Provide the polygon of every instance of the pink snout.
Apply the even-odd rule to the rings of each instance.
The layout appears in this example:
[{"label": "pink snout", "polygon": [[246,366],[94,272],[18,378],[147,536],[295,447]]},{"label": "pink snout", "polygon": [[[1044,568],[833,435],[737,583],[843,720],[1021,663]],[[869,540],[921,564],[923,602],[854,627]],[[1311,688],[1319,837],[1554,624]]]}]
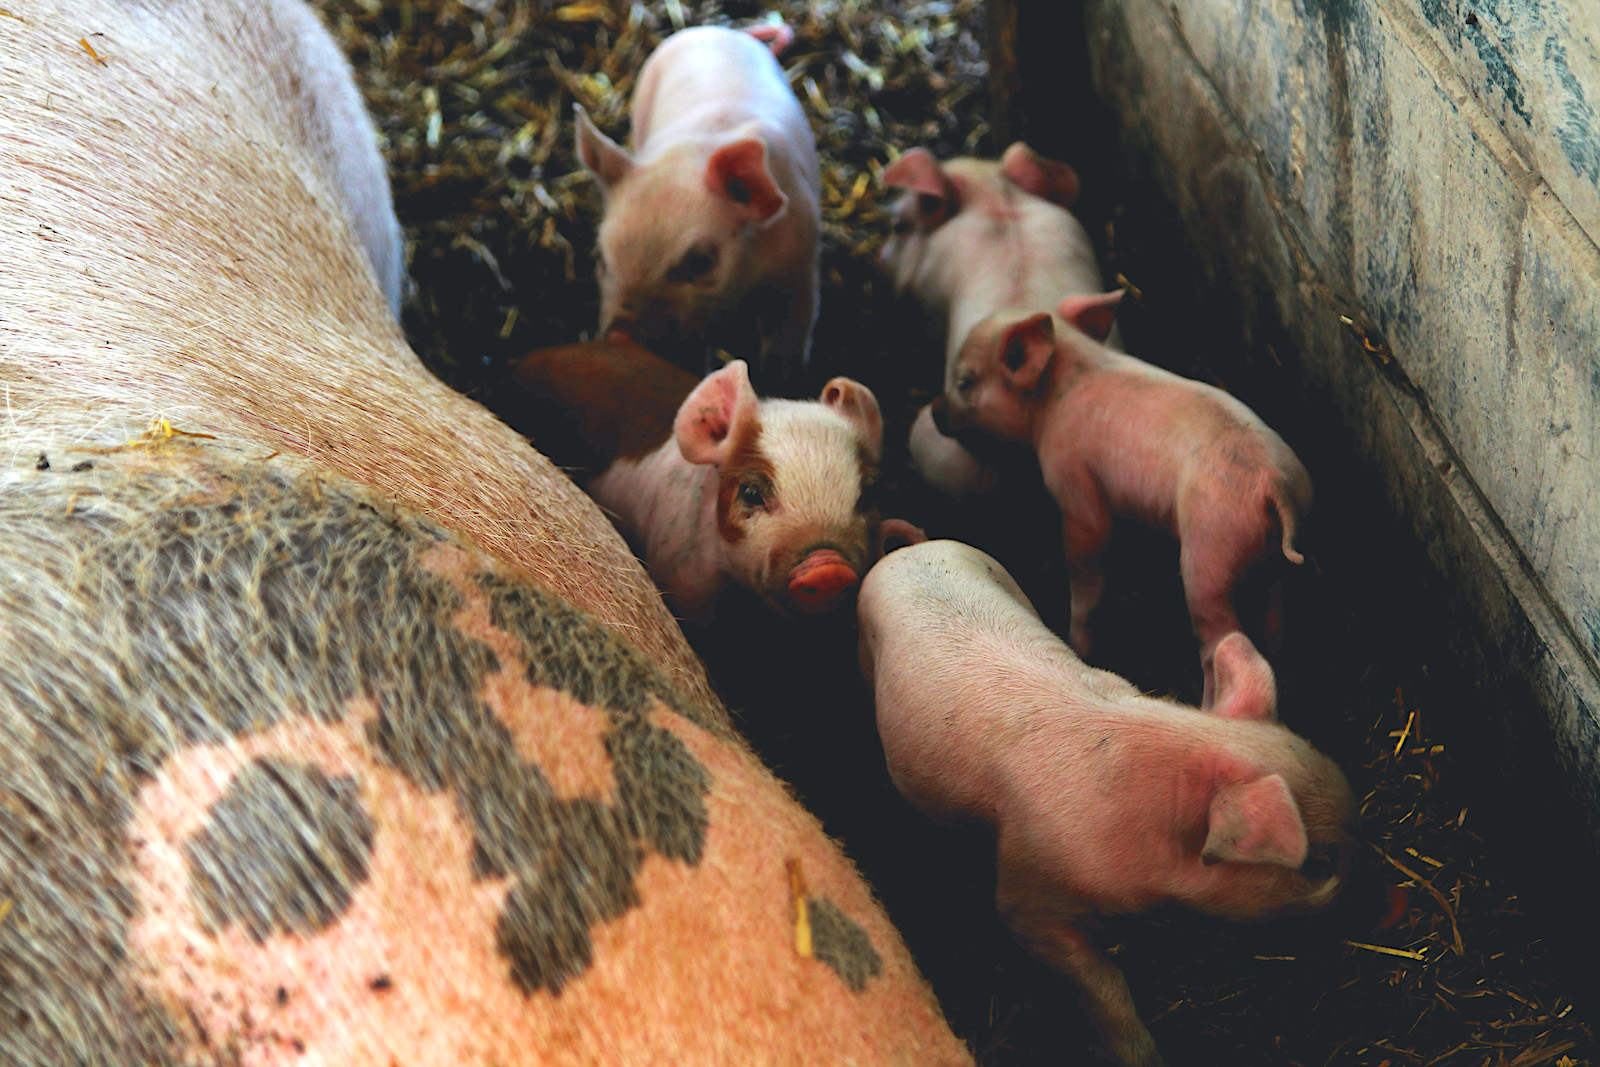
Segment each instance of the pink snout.
[{"label": "pink snout", "polygon": [[858,584],[860,576],[839,552],[828,549],[818,549],[805,557],[791,572],[788,587],[789,597],[799,610],[809,613],[823,613],[836,607],[845,593]]}]

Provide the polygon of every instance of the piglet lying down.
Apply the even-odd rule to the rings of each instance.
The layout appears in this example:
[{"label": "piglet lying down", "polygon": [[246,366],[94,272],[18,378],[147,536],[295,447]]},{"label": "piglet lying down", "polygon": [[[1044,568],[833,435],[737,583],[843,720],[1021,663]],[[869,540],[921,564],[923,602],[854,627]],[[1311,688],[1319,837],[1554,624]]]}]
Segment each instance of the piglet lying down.
[{"label": "piglet lying down", "polygon": [[955,541],[931,541],[891,553],[867,575],[858,598],[862,667],[875,696],[877,722],[891,777],[908,800],[938,821],[979,820],[991,824],[997,837],[997,907],[1020,942],[1036,956],[1072,977],[1113,1058],[1124,1065],[1162,1063],[1119,969],[1094,947],[1082,924],[1095,914],[1132,913],[1173,902],[1231,920],[1254,920],[1327,908],[1340,895],[1350,871],[1356,822],[1350,789],[1339,767],[1277,721],[1275,681],[1270,668],[1243,634],[1233,633],[1216,646],[1217,696],[1211,712],[1145,696],[1120,676],[1089,667],[1047,629],[1008,573],[990,556]]}]

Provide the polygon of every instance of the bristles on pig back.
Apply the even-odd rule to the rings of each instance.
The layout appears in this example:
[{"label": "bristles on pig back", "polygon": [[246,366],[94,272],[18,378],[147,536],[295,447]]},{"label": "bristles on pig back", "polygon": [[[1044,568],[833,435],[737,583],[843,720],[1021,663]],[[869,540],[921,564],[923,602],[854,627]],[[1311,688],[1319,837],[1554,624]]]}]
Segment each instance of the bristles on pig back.
[{"label": "bristles on pig back", "polygon": [[[36,4],[25,20],[6,20],[11,59],[0,73],[0,167],[9,185],[0,202],[0,287],[8,309],[0,325],[0,377],[7,391],[11,456],[124,445],[160,414],[178,428],[266,454],[284,453],[382,490],[459,532],[619,627],[704,693],[703,672],[621,540],[583,494],[505,425],[428,374],[403,341],[355,219],[361,206],[388,196],[367,121],[353,142],[376,169],[376,188],[362,188],[360,167],[342,164],[327,132],[304,144],[296,137],[334,121],[284,88],[285,108],[262,108],[261,94],[294,80],[289,41],[319,41],[333,68],[304,78],[345,76],[343,62],[300,4],[249,4],[227,17],[194,0],[154,14],[138,6],[84,0],[52,12]],[[98,62],[60,25],[94,25]]]},{"label": "bristles on pig back", "polygon": [[[847,1060],[869,1017],[896,1021],[877,1039],[907,1043],[896,1062],[960,1062],[903,948],[857,878],[788,796],[733,739],[720,709],[685,692],[598,622],[432,524],[346,482],[308,478],[182,439],[72,465],[46,457],[0,473],[0,753],[0,866],[6,885],[0,940],[7,1003],[0,1062],[187,1065],[224,1046],[260,1063],[288,1063],[306,1048],[351,1067],[383,1067],[401,1054],[414,1063],[528,1063],[677,1062],[712,1048],[713,1062],[739,1062],[795,1039]],[[802,1014],[729,1004],[730,1017],[699,1002],[718,981],[809,1006]],[[806,959],[792,948],[793,892],[784,859],[803,870],[814,943]],[[728,908],[705,892],[730,878],[742,903]]]}]

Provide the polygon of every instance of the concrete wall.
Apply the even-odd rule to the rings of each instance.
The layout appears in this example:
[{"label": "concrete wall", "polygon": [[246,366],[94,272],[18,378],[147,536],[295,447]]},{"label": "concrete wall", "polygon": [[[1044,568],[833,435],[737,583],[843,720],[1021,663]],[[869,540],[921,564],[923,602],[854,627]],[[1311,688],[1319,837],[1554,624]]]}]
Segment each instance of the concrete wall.
[{"label": "concrete wall", "polygon": [[1600,251],[1600,5],[1550,0],[1089,0],[1084,10],[1095,90],[1114,112],[1133,165],[1153,176],[1182,219],[1183,237],[1218,288],[1237,300],[1246,328],[1287,332],[1309,391],[1330,407],[1380,475],[1389,505],[1425,547],[1480,670],[1528,696],[1508,713],[1553,744],[1568,788],[1600,844]]}]

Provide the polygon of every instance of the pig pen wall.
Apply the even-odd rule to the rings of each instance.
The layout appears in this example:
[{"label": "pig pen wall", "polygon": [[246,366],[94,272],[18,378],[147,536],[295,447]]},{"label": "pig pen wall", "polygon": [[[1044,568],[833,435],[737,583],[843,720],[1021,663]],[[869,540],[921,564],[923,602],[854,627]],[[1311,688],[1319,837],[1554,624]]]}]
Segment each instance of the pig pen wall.
[{"label": "pig pen wall", "polygon": [[[1048,0],[995,4],[996,101],[1007,135],[1020,136],[1084,169],[1086,198],[1100,181],[1131,202],[1145,189],[1164,205],[1166,230],[1146,222],[1137,233],[1143,285],[1171,283],[1193,269],[1187,306],[1198,321],[1154,326],[1171,337],[1203,337],[1228,388],[1243,393],[1302,450],[1354,471],[1378,500],[1373,552],[1395,531],[1423,563],[1418,595],[1438,598],[1447,609],[1428,618],[1457,671],[1459,729],[1477,736],[1486,783],[1504,811],[1509,849],[1521,845],[1558,880],[1591,884],[1600,840],[1600,407],[1600,121],[1600,27],[1574,5],[1545,1],[1267,0],[1248,4],[1155,0],[1099,0],[1071,5],[1067,40],[1058,32],[1063,8]],[[1120,142],[1120,159],[1083,160],[1074,145]],[[1120,221],[1101,204],[1113,263]],[[1204,332],[1216,320],[1234,324],[1221,337]],[[1305,440],[1312,425],[1336,440]]]}]

